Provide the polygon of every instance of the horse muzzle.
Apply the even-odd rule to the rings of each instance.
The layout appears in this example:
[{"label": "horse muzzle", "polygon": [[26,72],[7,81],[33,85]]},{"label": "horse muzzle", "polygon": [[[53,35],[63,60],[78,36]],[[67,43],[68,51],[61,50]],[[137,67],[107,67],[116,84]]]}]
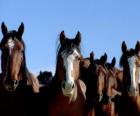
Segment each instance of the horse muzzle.
[{"label": "horse muzzle", "polygon": [[128,95],[131,96],[137,96],[139,93],[138,89],[139,90],[138,88],[130,87],[128,90]]},{"label": "horse muzzle", "polygon": [[62,84],[62,91],[65,96],[69,96],[69,95],[73,94],[73,92],[75,85],[74,83],[69,83],[65,81],[63,81]]},{"label": "horse muzzle", "polygon": [[18,86],[19,85],[19,81],[17,80],[13,80],[10,82],[4,82],[3,84],[6,90],[10,92],[14,92]]}]

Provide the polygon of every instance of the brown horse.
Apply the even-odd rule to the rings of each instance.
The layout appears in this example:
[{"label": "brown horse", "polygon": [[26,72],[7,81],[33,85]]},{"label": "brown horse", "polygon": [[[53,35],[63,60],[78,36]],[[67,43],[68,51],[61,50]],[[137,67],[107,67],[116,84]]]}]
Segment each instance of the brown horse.
[{"label": "brown horse", "polygon": [[104,115],[104,113],[102,109],[102,105],[105,101],[104,100],[104,96],[106,84],[105,81],[107,76],[107,72],[105,68],[105,64],[107,59],[107,55],[105,54],[99,59],[94,59],[94,55],[93,52],[91,53],[89,58],[85,58],[81,63],[81,79],[85,82],[87,89],[86,93],[87,101],[87,108],[88,116],[103,115]]},{"label": "brown horse", "polygon": [[119,87],[120,89],[119,77],[117,76],[121,76],[117,73],[119,73],[118,70],[119,69],[115,67],[116,60],[115,57],[113,58],[111,63],[106,63],[106,67],[108,74],[107,72],[106,83],[106,88],[105,86],[106,90],[105,95],[107,99],[106,104],[103,104],[103,109],[107,116],[118,116],[118,102],[122,93],[121,94]]},{"label": "brown horse", "polygon": [[51,82],[49,92],[50,97],[49,101],[49,116],[80,116],[84,115],[85,105],[85,100],[86,102],[85,95],[86,88],[84,84],[79,78],[80,75],[78,74],[80,73],[79,66],[82,56],[80,52],[80,49],[81,35],[79,31],[74,39],[69,39],[65,37],[65,34],[63,30],[60,35],[60,45],[58,49],[57,59],[56,72],[54,77],[52,81]]},{"label": "brown horse", "polygon": [[0,44],[0,48],[2,53],[1,56],[1,60],[2,78],[1,77],[4,88],[8,91],[12,91],[11,92],[16,90],[21,82],[23,81],[23,83],[30,85],[33,87],[34,92],[39,92],[39,83],[38,81],[33,74],[29,72],[26,66],[25,51],[25,45],[23,41],[22,37],[24,30],[24,25],[22,22],[18,29],[18,31],[14,30],[9,32],[6,26],[3,21],[1,26],[3,37]]},{"label": "brown horse", "polygon": [[12,115],[17,116],[27,116],[31,114],[35,111],[36,105],[37,100],[34,100],[36,94],[34,94],[39,92],[39,83],[37,79],[32,73],[28,71],[26,64],[25,49],[25,45],[23,41],[22,37],[24,30],[24,25],[22,22],[18,29],[18,31],[14,30],[10,31],[9,32],[6,26],[3,21],[1,26],[3,37],[0,43],[1,55],[1,68],[2,72],[0,80],[0,106],[1,112],[0,114],[6,116]]},{"label": "brown horse", "polygon": [[39,75],[37,77],[39,81],[40,85],[45,86],[49,86],[50,83],[53,77],[52,72],[48,71],[40,71]]},{"label": "brown horse", "polygon": [[107,116],[113,116],[117,115],[115,109],[115,103],[114,99],[116,99],[116,95],[121,95],[121,93],[117,91],[118,84],[113,70],[115,65],[115,59],[114,57],[111,63],[106,63],[107,59],[107,55],[105,54],[99,59],[95,59],[94,61],[94,56],[92,52],[90,55],[90,58],[86,58],[82,61],[81,66],[81,77],[83,81],[84,81],[87,87],[86,95],[87,97],[87,103],[88,107],[87,112],[89,112],[88,116],[100,115]]},{"label": "brown horse", "polygon": [[121,116],[130,116],[134,115],[136,116],[140,116],[140,100],[139,85],[138,81],[139,75],[140,57],[139,55],[140,49],[140,44],[138,41],[136,44],[135,49],[127,49],[127,46],[125,42],[123,40],[122,47],[122,55],[120,60],[120,64],[123,68],[123,72],[122,87],[122,91],[121,106],[123,107],[119,108],[123,110],[120,113]]}]

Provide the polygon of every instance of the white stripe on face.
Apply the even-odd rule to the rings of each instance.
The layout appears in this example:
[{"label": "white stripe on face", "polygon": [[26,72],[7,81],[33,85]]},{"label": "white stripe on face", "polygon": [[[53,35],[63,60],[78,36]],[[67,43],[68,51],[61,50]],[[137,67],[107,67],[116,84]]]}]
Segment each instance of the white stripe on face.
[{"label": "white stripe on face", "polygon": [[11,37],[8,41],[9,52],[11,56],[12,49],[14,48],[15,44],[13,40],[12,39]]},{"label": "white stripe on face", "polygon": [[65,52],[63,53],[62,54],[63,59],[64,63],[64,65],[66,72],[66,84],[71,85],[75,84],[74,83],[74,77],[71,76],[73,76],[72,73],[74,69],[73,68],[73,64],[76,57],[80,57],[80,55],[76,49],[74,49],[73,53],[69,55],[69,54]]},{"label": "white stripe on face", "polygon": [[135,65],[136,60],[135,56],[131,56],[133,57],[128,58],[128,62],[130,71],[131,83],[131,87],[130,85],[131,89],[130,87],[131,91],[132,89],[136,89],[136,79],[135,78],[136,74],[135,76],[136,72],[136,63]]}]

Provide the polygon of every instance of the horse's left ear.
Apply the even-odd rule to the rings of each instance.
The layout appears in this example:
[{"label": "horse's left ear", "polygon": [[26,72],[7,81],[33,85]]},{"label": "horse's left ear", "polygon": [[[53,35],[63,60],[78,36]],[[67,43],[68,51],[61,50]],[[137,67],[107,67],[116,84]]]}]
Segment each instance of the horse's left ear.
[{"label": "horse's left ear", "polygon": [[2,34],[5,35],[7,34],[8,30],[4,22],[2,22],[1,26]]},{"label": "horse's left ear", "polygon": [[66,42],[66,38],[64,30],[60,33],[60,41],[61,45],[64,45]]},{"label": "horse's left ear", "polygon": [[76,45],[78,45],[79,47],[81,40],[81,34],[78,30],[76,37],[75,36],[75,41]]},{"label": "horse's left ear", "polygon": [[40,71],[40,75],[44,72]]},{"label": "horse's left ear", "polygon": [[111,63],[112,68],[113,67],[114,67],[116,63],[116,58],[114,56]]},{"label": "horse's left ear", "polygon": [[122,43],[122,44],[121,48],[123,53],[125,53],[127,50],[127,46],[124,40]]},{"label": "horse's left ear", "polygon": [[102,64],[105,64],[107,61],[107,54],[105,53],[104,55],[100,57],[100,60]]},{"label": "horse's left ear", "polygon": [[140,50],[140,42],[138,40],[135,47],[136,54],[138,54]]},{"label": "horse's left ear", "polygon": [[24,30],[24,26],[23,22],[22,22],[18,29],[18,33],[20,37],[22,37]]},{"label": "horse's left ear", "polygon": [[94,61],[94,53],[92,51],[90,54],[90,62],[93,63]]}]

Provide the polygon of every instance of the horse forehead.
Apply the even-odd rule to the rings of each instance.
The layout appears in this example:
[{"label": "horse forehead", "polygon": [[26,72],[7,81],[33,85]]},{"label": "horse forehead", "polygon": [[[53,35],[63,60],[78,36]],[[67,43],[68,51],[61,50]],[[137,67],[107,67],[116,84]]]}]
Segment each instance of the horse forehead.
[{"label": "horse forehead", "polygon": [[136,61],[136,56],[131,56],[131,57],[127,59],[129,64],[130,64],[130,67],[132,64],[133,66]]},{"label": "horse forehead", "polygon": [[15,45],[15,43],[13,39],[11,38],[9,38],[8,43],[7,41],[8,45],[9,48],[13,48]]}]

